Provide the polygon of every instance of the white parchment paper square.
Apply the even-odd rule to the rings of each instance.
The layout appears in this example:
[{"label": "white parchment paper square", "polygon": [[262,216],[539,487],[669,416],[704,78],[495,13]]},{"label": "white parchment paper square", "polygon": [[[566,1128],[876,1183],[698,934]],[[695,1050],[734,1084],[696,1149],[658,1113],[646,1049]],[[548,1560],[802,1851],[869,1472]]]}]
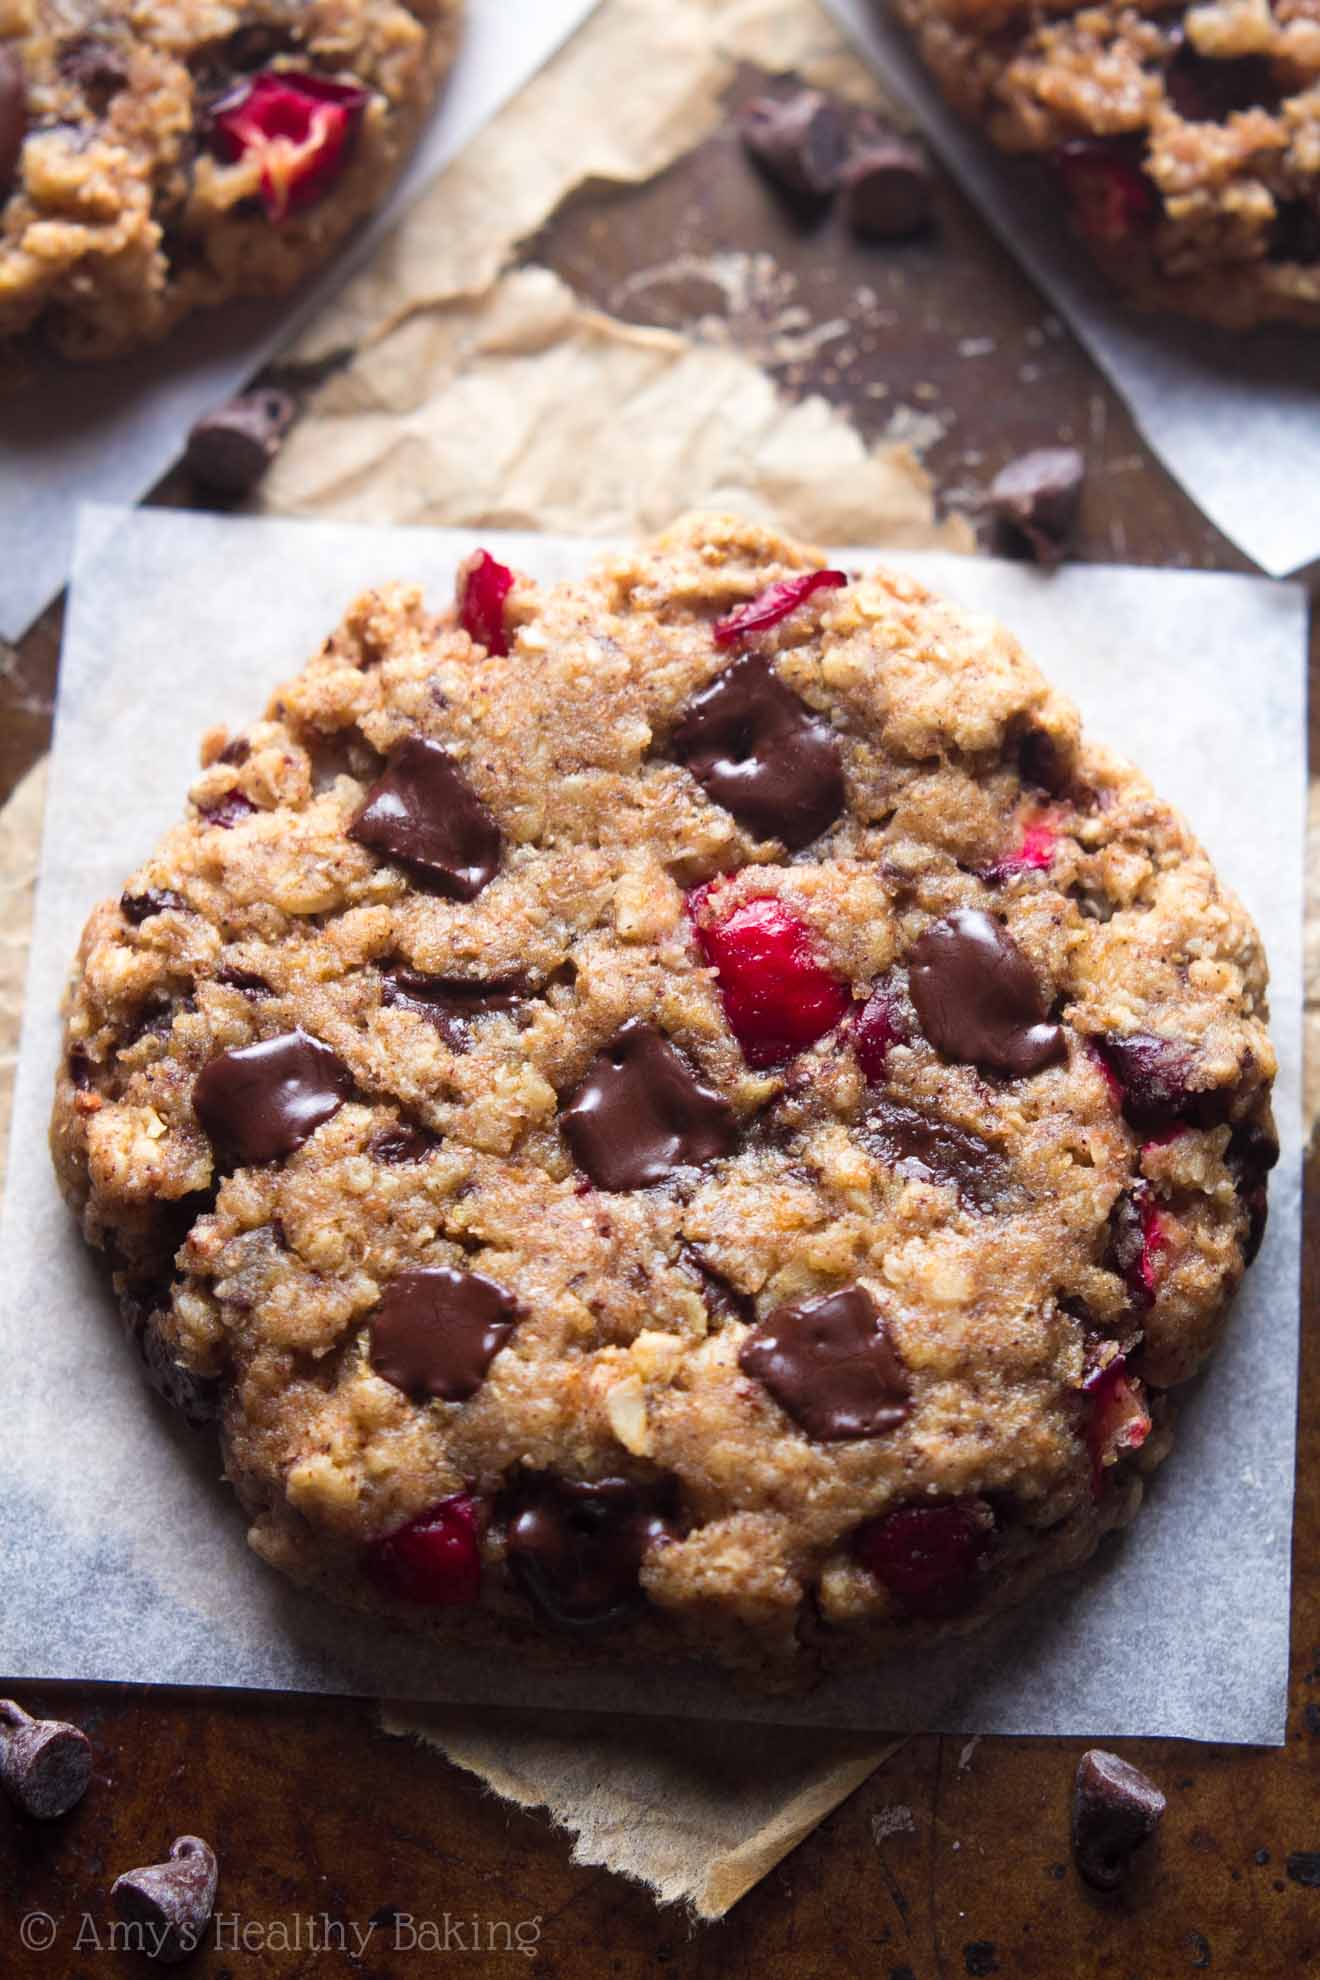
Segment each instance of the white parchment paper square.
[{"label": "white parchment paper square", "polygon": [[[0,1667],[3,1677],[105,1679],[501,1701],[903,1729],[933,1725],[983,1732],[1167,1735],[1268,1744],[1285,1736],[1300,1221],[1300,1031],[1305,600],[1297,588],[1233,576],[1071,566],[1049,579],[1024,566],[910,553],[894,558],[973,606],[996,610],[1082,708],[1092,731],[1142,762],[1163,792],[1183,808],[1260,923],[1271,955],[1282,1160],[1273,1182],[1269,1233],[1218,1359],[1182,1408],[1178,1446],[1134,1528],[1060,1594],[910,1668],[833,1681],[806,1701],[758,1703],[703,1672],[540,1675],[490,1655],[463,1658],[335,1613],[292,1591],[249,1554],[209,1438],[189,1434],[146,1389],[54,1183],[44,1145],[64,979],[84,919],[180,813],[201,730],[218,720],[243,725],[318,644],[360,587],[396,576],[418,581],[440,599],[474,540],[467,533],[85,510],[64,657],[0,1258]],[[485,532],[494,553],[546,579],[586,568],[600,544]]]},{"label": "white parchment paper square", "polygon": [[1213,523],[1266,571],[1279,576],[1320,558],[1320,334],[1282,326],[1250,334],[1220,330],[1169,315],[1141,313],[1121,302],[1070,232],[1060,201],[1045,195],[1039,164],[1009,159],[947,105],[885,0],[823,0],[898,100],[907,103],[963,189],[1063,316],[1123,398],[1148,443]]},{"label": "white parchment paper square", "polygon": [[190,319],[162,345],[107,365],[76,367],[51,359],[21,394],[10,393],[0,406],[0,636],[16,641],[68,578],[77,499],[129,503],[145,495],[178,457],[192,421],[229,396],[293,338],[372,252],[414,197],[528,81],[593,11],[599,0],[470,0],[458,59],[408,164],[387,200],[332,260],[291,296],[234,304]]}]

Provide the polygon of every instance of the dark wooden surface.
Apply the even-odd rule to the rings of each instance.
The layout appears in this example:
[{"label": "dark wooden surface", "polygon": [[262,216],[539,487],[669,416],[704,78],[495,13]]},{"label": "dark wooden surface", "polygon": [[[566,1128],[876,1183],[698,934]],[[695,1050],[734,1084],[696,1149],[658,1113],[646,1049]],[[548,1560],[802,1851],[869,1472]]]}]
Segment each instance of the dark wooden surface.
[{"label": "dark wooden surface", "polygon": [[[1101,1900],[1080,1885],[1067,1858],[1067,1801],[1080,1742],[914,1739],[718,1925],[696,1930],[608,1873],[571,1867],[565,1838],[486,1796],[470,1778],[377,1733],[366,1703],[17,1686],[24,1704],[78,1719],[96,1742],[97,1776],[85,1802],[67,1821],[39,1830],[0,1805],[0,1975],[61,1980],[142,1972],[139,1960],[97,1944],[109,1881],[187,1829],[207,1835],[223,1857],[222,1932],[186,1970],[208,1980],[266,1976],[537,1972],[586,1980],[641,1973],[943,1980],[966,1974],[1145,1980],[1203,1970],[1234,1976],[1320,1976],[1320,1497],[1320,1356],[1304,1343],[1289,1740],[1282,1751],[1219,1749],[1164,1741],[1122,1742],[1120,1750],[1162,1782],[1171,1804],[1157,1848],[1128,1892]],[[1087,446],[1091,464],[1080,549],[1083,557],[1239,569],[1246,566],[1148,456],[1115,396],[950,185],[941,181],[933,235],[901,249],[856,248],[833,222],[804,230],[779,209],[724,135],[645,188],[584,188],[525,249],[604,307],[641,321],[705,327],[761,354],[788,393],[822,390],[875,439],[906,404],[934,418],[923,455],[948,505],[970,511],[996,467],[1025,446],[1069,437]],[[45,747],[56,664],[59,612],[51,612],[15,655],[0,651],[0,798]],[[849,328],[806,360],[775,346],[774,317],[787,299],[816,326],[844,318]],[[701,265],[712,250],[768,257],[733,299]],[[23,1949],[20,1920],[52,1919],[54,1947]],[[448,1953],[424,1952],[421,1926],[392,1922],[397,1913],[451,1932]],[[1306,1308],[1314,1300],[1317,1219],[1308,1213]],[[503,1948],[521,1925],[536,1959]],[[186,488],[168,483],[158,499],[187,500]]]}]

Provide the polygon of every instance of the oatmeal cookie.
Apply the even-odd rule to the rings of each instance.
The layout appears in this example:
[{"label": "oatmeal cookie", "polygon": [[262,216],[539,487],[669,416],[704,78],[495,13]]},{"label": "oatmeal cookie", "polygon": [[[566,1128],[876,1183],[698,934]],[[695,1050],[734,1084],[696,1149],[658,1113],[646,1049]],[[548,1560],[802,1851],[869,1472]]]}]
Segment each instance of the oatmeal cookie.
[{"label": "oatmeal cookie", "polygon": [[142,0],[117,7],[98,0],[0,0],[0,348],[29,331],[73,359],[103,358],[157,340],[194,308],[287,290],[325,259],[388,186],[415,137],[454,51],[462,0]]},{"label": "oatmeal cookie", "polygon": [[196,1420],[218,1415],[226,1468],[265,1560],[342,1601],[466,1640],[558,1655],[707,1655],[773,1685],[971,1623],[1086,1555],[1141,1499],[1141,1475],[1168,1447],[1169,1392],[1206,1360],[1262,1229],[1273,1140],[1265,961],[1253,926],[1182,823],[1138,773],[1080,737],[1078,719],[1001,629],[884,570],[853,580],[763,527],[701,517],[580,581],[542,588],[480,552],[459,573],[455,606],[438,619],[406,588],[371,593],[243,734],[210,733],[186,817],[85,930],[52,1126],[58,1173],[88,1242],[106,1252],[127,1328],[155,1384]]},{"label": "oatmeal cookie", "polygon": [[1075,228],[1107,275],[1138,302],[1239,329],[1278,320],[1320,328],[1320,4],[1315,0],[1200,0],[1200,5],[1025,3],[1020,0],[892,0],[949,101],[1006,152],[1042,159]]}]

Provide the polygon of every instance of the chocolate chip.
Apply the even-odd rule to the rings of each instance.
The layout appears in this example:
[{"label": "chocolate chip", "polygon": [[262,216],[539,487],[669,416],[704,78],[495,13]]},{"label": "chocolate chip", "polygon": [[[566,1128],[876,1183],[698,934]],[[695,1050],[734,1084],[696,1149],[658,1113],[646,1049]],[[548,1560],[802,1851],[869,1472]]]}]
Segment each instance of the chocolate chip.
[{"label": "chocolate chip", "polygon": [[1003,1191],[1003,1158],[976,1134],[892,1100],[876,1099],[867,1109],[858,1124],[859,1137],[885,1162],[907,1179],[934,1184],[952,1184],[962,1197],[981,1208],[989,1208]]},{"label": "chocolate chip", "polygon": [[377,1374],[415,1399],[434,1398],[451,1402],[464,1401],[478,1391],[493,1359],[511,1335],[519,1317],[516,1302],[505,1289],[481,1274],[440,1267],[403,1273],[390,1283],[372,1321],[370,1359]]},{"label": "chocolate chip", "polygon": [[845,217],[853,233],[864,239],[887,240],[908,238],[927,227],[931,213],[931,178],[926,159],[917,147],[897,137],[878,136],[865,142],[846,166],[841,183]]},{"label": "chocolate chip", "polygon": [[675,1537],[673,1483],[639,1484],[618,1477],[595,1482],[575,1482],[544,1476],[531,1479],[515,1494],[508,1514],[507,1555],[510,1569],[527,1594],[552,1621],[567,1628],[605,1624],[626,1613],[642,1599],[637,1576],[648,1549]]},{"label": "chocolate chip", "polygon": [[1053,796],[1064,796],[1070,782],[1070,766],[1064,750],[1060,743],[1046,731],[1028,728],[1016,738],[1016,755],[1019,774],[1023,781],[1043,789]]},{"label": "chocolate chip", "polygon": [[220,1409],[222,1385],[219,1379],[202,1375],[179,1363],[157,1320],[160,1302],[166,1295],[162,1289],[128,1289],[119,1294],[119,1310],[124,1330],[137,1351],[149,1386],[193,1428],[200,1428],[214,1420]]},{"label": "chocolate chip", "polygon": [[761,97],[747,104],[738,116],[739,131],[746,150],[776,185],[795,199],[817,201],[827,197],[835,190],[847,150],[847,133],[838,108],[821,92],[802,88],[786,98]]},{"label": "chocolate chip", "polygon": [[81,89],[89,107],[96,116],[103,116],[110,103],[128,82],[128,71],[123,52],[92,35],[82,35],[65,44],[60,51],[57,65],[61,75]]},{"label": "chocolate chip", "polygon": [[235,989],[246,995],[261,997],[272,995],[273,991],[268,981],[257,973],[226,965],[216,971],[215,982]]},{"label": "chocolate chip", "polygon": [[7,198],[15,185],[28,123],[28,110],[25,71],[17,50],[9,44],[0,47],[0,199]]},{"label": "chocolate chip", "polygon": [[1191,42],[1183,38],[1165,75],[1166,92],[1176,112],[1188,122],[1223,122],[1233,114],[1256,107],[1276,112],[1283,98],[1269,57],[1252,55],[1228,58],[1210,57],[1200,54]]},{"label": "chocolate chip", "polygon": [[252,1045],[223,1052],[205,1066],[194,1085],[193,1104],[197,1118],[216,1147],[244,1164],[262,1163],[292,1153],[303,1146],[315,1130],[334,1115],[352,1091],[348,1070],[328,1046],[299,1029]]},{"label": "chocolate chip", "polygon": [[1247,1230],[1244,1240],[1244,1266],[1250,1265],[1258,1254],[1265,1232],[1268,1214],[1268,1173],[1278,1162],[1280,1149],[1270,1116],[1263,1116],[1234,1126],[1225,1156],[1226,1164],[1233,1175],[1239,1198],[1247,1214]]},{"label": "chocolate chip", "polygon": [[818,1442],[877,1436],[898,1426],[911,1411],[909,1376],[873,1299],[863,1286],[855,1285],[836,1292],[779,1307],[745,1338],[738,1356],[742,1371],[760,1381],[788,1415]]},{"label": "chocolate chip", "polygon": [[91,1779],[92,1755],[91,1744],[79,1728],[63,1722],[34,1719],[12,1700],[0,1699],[0,1784],[17,1807],[34,1819],[51,1820],[66,1814],[83,1796]]},{"label": "chocolate chip", "polygon": [[199,811],[209,824],[227,830],[232,829],[246,818],[255,814],[258,808],[241,790],[233,789],[222,794],[213,800],[199,806]]},{"label": "chocolate chip", "polygon": [[168,889],[148,888],[137,894],[123,893],[120,899],[120,912],[131,925],[138,926],[147,919],[167,911],[188,912],[188,904],[178,893]]},{"label": "chocolate chip", "polygon": [[189,431],[183,463],[186,470],[203,488],[226,497],[240,497],[250,493],[267,470],[294,419],[296,408],[288,395],[267,388],[238,396],[200,418]]},{"label": "chocolate chip", "polygon": [[1114,1890],[1129,1871],[1132,1855],[1152,1835],[1166,1808],[1166,1798],[1150,1779],[1114,1754],[1093,1748],[1081,1757],[1075,1779],[1072,1815],[1072,1840],[1075,1859],[1082,1877],[1096,1889]]},{"label": "chocolate chip", "polygon": [[575,1160],[600,1188],[614,1192],[641,1189],[664,1181],[678,1169],[697,1166],[731,1152],[737,1135],[733,1110],[718,1092],[702,1083],[684,1054],[653,1027],[635,1019],[599,1054],[563,1112],[563,1129]]},{"label": "chocolate chip", "polygon": [[733,1321],[754,1324],[757,1316],[755,1302],[751,1296],[738,1288],[706,1260],[700,1248],[690,1244],[683,1244],[679,1254],[679,1262],[699,1283],[710,1317],[722,1324]]},{"label": "chocolate chip", "polygon": [[521,976],[483,981],[429,974],[403,967],[394,967],[381,972],[381,1001],[386,1007],[406,1009],[432,1023],[454,1051],[466,1051],[471,1043],[471,1022],[484,1013],[513,1010],[528,996],[528,984]]},{"label": "chocolate chip", "polygon": [[195,1836],[180,1836],[171,1846],[167,1862],[130,1871],[117,1878],[110,1893],[120,1919],[139,1930],[133,1945],[160,1963],[177,1963],[194,1952],[201,1943],[213,1910],[218,1880],[218,1862],[209,1844]]},{"label": "chocolate chip", "polygon": [[1194,1089],[1191,1083],[1197,1064],[1194,1048],[1184,1042],[1145,1032],[1104,1034],[1093,1041],[1121,1089],[1124,1118],[1141,1131],[1158,1130],[1176,1122],[1205,1128],[1223,1123],[1235,1099],[1231,1086]]},{"label": "chocolate chip", "polygon": [[231,32],[224,45],[224,55],[228,66],[241,72],[260,69],[270,62],[273,57],[296,45],[299,38],[295,30],[280,25],[259,23],[241,27]]},{"label": "chocolate chip", "polygon": [[240,767],[247,762],[251,754],[251,743],[245,736],[239,735],[231,739],[219,753],[216,761],[234,767]]},{"label": "chocolate chip", "polygon": [[989,493],[990,506],[998,521],[1025,541],[1037,562],[1052,565],[1062,560],[1072,546],[1085,472],[1085,459],[1075,447],[1051,447],[1034,450],[1009,462],[993,479]]},{"label": "chocolate chip", "polygon": [[491,814],[443,746],[428,739],[413,736],[399,743],[390,754],[385,772],[372,786],[348,830],[349,838],[396,861],[449,897],[465,901],[475,898],[497,873],[501,850],[500,832]]},{"label": "chocolate chip", "polygon": [[1270,262],[1308,266],[1320,260],[1320,206],[1314,200],[1300,199],[1276,200],[1276,214],[1267,253]]},{"label": "chocolate chip", "polygon": [[945,1056],[1017,1077],[1032,1075],[1065,1055],[1062,1027],[1046,1020],[1045,1000],[1029,961],[1005,929],[980,909],[959,909],[927,929],[910,953],[910,992],[925,1035]]},{"label": "chocolate chip", "polygon": [[845,790],[838,742],[829,723],[811,711],[779,678],[767,659],[749,655],[736,661],[689,702],[673,738],[674,755],[694,773],[709,796],[758,839],[779,839],[790,851],[800,850],[830,828],[844,807]]},{"label": "chocolate chip", "polygon": [[397,1126],[380,1131],[368,1144],[367,1153],[373,1159],[388,1166],[400,1166],[427,1159],[440,1144],[440,1138],[424,1128],[400,1122]]}]

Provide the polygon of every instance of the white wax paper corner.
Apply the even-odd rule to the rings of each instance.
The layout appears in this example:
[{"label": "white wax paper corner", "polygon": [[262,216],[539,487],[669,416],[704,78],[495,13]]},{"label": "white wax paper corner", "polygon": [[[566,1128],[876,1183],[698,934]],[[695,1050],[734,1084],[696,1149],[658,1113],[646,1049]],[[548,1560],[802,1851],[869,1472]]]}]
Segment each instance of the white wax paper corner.
[{"label": "white wax paper corner", "polygon": [[127,504],[144,497],[178,457],[192,422],[234,393],[301,329],[369,256],[414,197],[539,70],[597,6],[600,0],[470,0],[458,58],[405,170],[385,202],[328,264],[291,296],[238,303],[191,318],[163,344],[111,364],[77,367],[52,359],[20,395],[11,394],[0,406],[0,635],[15,642],[62,587],[69,573],[77,498]]},{"label": "white wax paper corner", "polygon": [[1143,313],[1123,304],[1071,235],[1059,203],[1043,196],[1039,164],[1007,158],[946,103],[885,0],[823,0],[897,99],[907,103],[960,185],[1061,314],[1125,401],[1148,444],[1212,522],[1264,570],[1279,577],[1320,556],[1320,334],[1280,326],[1249,334],[1216,329],[1166,314]]},{"label": "white wax paper corner", "polygon": [[[1285,1729],[1300,1243],[1300,1050],[1305,597],[1294,587],[1234,576],[1075,565],[1050,578],[1024,566],[910,552],[886,557],[1013,626],[1044,669],[1079,702],[1092,733],[1133,756],[1186,815],[1258,920],[1271,955],[1282,1160],[1273,1180],[1269,1232],[1214,1366],[1183,1403],[1176,1447],[1135,1526],[1057,1593],[912,1667],[835,1680],[805,1700],[755,1702],[703,1671],[539,1676],[512,1659],[444,1653],[296,1594],[249,1553],[210,1439],[188,1433],[146,1389],[54,1182],[45,1146],[63,983],[87,910],[121,883],[181,810],[204,727],[246,724],[322,639],[359,588],[401,576],[444,598],[473,537],[461,532],[94,510],[85,512],[65,648],[0,1257],[0,1332],[7,1380],[0,1406],[0,1675],[393,1695],[777,1720],[901,1731],[932,1726],[985,1733],[1179,1736],[1219,1742],[1280,1743]],[[546,580],[585,569],[601,545],[488,532],[482,540],[499,556]]]}]

